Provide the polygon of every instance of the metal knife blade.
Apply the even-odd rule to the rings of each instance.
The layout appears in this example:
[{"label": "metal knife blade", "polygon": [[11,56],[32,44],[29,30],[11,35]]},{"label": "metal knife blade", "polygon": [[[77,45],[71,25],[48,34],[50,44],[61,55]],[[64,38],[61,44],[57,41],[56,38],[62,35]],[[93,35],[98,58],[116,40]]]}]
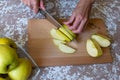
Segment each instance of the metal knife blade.
[{"label": "metal knife blade", "polygon": [[53,24],[58,28],[62,27],[62,25],[53,17],[45,10],[40,10],[41,13]]}]

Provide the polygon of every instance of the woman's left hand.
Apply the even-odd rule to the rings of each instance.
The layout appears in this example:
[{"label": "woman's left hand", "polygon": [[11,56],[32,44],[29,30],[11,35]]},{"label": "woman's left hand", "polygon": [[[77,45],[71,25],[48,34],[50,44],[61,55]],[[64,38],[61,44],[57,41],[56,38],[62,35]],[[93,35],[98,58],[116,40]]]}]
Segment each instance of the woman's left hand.
[{"label": "woman's left hand", "polygon": [[63,22],[69,27],[69,29],[73,31],[73,33],[77,34],[81,33],[81,32],[87,21],[89,17],[89,13],[91,8],[92,1],[91,3],[92,0],[80,0],[80,1],[74,10],[71,17],[70,18],[67,22]]}]

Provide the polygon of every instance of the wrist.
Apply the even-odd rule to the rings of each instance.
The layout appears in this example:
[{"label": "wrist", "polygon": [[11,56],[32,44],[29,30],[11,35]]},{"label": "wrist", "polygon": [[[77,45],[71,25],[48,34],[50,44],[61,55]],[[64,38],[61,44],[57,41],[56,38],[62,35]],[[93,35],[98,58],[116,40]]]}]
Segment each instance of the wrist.
[{"label": "wrist", "polygon": [[82,6],[89,5],[93,4],[95,0],[79,0],[78,4],[76,5],[78,6]]},{"label": "wrist", "polygon": [[91,3],[94,3],[95,1],[96,0],[91,0]]}]

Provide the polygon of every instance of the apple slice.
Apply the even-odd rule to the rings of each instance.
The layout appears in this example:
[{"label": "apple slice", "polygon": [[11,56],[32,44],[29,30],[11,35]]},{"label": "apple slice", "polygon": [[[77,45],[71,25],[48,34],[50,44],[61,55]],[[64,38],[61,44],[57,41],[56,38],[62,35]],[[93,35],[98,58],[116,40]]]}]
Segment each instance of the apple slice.
[{"label": "apple slice", "polygon": [[66,36],[72,40],[75,38],[73,37],[63,26],[59,28],[60,31],[66,35]]},{"label": "apple slice", "polygon": [[76,34],[75,34],[64,24],[63,26],[65,30],[66,30],[74,37],[72,38],[76,38]]},{"label": "apple slice", "polygon": [[64,41],[69,41],[70,43],[70,39],[58,30],[57,30],[53,28],[50,32],[51,36],[56,39]]},{"label": "apple slice", "polygon": [[56,33],[65,39],[65,41],[70,42],[72,40],[70,39],[63,33],[59,30],[57,29]]},{"label": "apple slice", "polygon": [[102,56],[102,50],[100,46],[95,40],[89,39],[88,39],[86,44],[86,48],[89,55],[93,57],[98,57]]},{"label": "apple slice", "polygon": [[71,47],[66,45],[67,42],[55,39],[53,39],[53,43],[57,46],[58,46],[59,50],[65,53],[74,53],[76,50],[75,49]]},{"label": "apple slice", "polygon": [[105,36],[98,34],[94,34],[94,36],[93,34],[91,38],[97,41],[98,44],[102,47],[108,47],[111,43],[109,38]]},{"label": "apple slice", "polygon": [[60,45],[58,46],[60,51],[62,51],[64,53],[74,53],[76,50],[73,48],[61,43],[62,44],[58,44]]},{"label": "apple slice", "polygon": [[66,42],[61,40],[53,39],[53,43],[57,46],[59,46],[59,44],[62,44],[60,43],[65,44],[66,44]]}]

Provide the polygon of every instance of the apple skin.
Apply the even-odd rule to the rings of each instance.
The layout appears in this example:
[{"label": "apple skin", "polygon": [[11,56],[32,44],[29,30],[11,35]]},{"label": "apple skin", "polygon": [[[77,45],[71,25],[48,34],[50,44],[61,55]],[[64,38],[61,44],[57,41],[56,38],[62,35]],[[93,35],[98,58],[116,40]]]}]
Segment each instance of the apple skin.
[{"label": "apple skin", "polygon": [[9,75],[10,79],[15,80],[28,80],[29,75],[30,76],[32,68],[32,66],[31,62],[27,59],[23,58],[19,58],[19,65],[11,71],[8,73],[8,77]]},{"label": "apple skin", "polygon": [[17,47],[17,46],[13,40],[9,38],[5,37],[1,37],[3,38],[0,38],[0,44],[4,44],[8,45],[13,48],[16,49]]},{"label": "apple skin", "polygon": [[18,64],[18,57],[15,49],[11,48],[9,45],[1,44],[0,45],[0,72],[1,74],[5,74],[16,67]]}]

